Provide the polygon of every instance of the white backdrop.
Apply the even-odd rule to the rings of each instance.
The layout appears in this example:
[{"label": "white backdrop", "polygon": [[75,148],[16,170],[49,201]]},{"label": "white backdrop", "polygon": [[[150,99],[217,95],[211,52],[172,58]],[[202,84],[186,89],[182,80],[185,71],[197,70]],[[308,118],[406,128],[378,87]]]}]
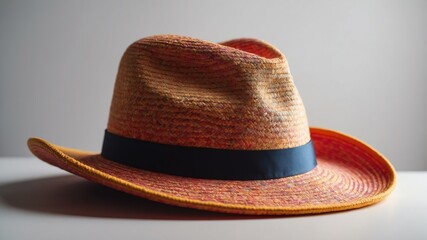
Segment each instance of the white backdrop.
[{"label": "white backdrop", "polygon": [[303,98],[311,125],[336,129],[353,135],[367,142],[388,157],[398,170],[427,170],[427,1],[282,1],[205,1],[183,1],[0,1],[0,156],[30,156],[25,140],[30,136],[40,136],[61,145],[96,151],[100,150],[104,130],[106,125],[115,77],[120,57],[129,44],[140,38],[155,34],[170,33],[195,37],[216,42],[239,37],[253,37],[265,40],[276,46],[287,56],[295,82]]}]

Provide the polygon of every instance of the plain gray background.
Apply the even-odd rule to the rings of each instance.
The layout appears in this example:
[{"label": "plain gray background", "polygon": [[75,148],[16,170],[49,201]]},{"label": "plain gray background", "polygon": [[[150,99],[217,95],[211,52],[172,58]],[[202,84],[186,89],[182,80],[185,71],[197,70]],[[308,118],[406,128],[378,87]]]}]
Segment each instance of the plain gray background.
[{"label": "plain gray background", "polygon": [[287,56],[295,82],[303,98],[311,125],[339,130],[355,136],[371,145],[387,156],[398,170],[427,170],[427,1],[244,1],[192,1],[0,1],[0,156],[30,156],[25,140],[30,136],[38,136],[61,145],[99,152],[107,119],[118,63],[126,47],[137,39],[155,34],[169,33],[190,36],[216,42],[242,37],[260,38],[276,46]]}]

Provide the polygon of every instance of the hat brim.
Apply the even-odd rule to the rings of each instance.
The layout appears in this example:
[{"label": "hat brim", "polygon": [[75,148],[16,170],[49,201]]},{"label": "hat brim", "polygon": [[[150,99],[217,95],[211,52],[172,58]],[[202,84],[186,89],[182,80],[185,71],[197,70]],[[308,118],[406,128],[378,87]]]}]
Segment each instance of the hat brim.
[{"label": "hat brim", "polygon": [[43,161],[90,180],[121,191],[152,200],[172,205],[213,211],[242,214],[290,215],[320,213],[346,210],[358,208],[377,203],[390,194],[395,184],[395,172],[392,166],[385,157],[368,145],[352,137],[335,131],[317,128],[310,128],[311,137],[314,144],[318,163],[317,167],[308,173],[290,177],[277,179],[248,181],[200,179],[175,176],[143,170],[119,164],[104,158],[98,153],[94,153],[57,146],[39,138],[32,138],[28,140],[28,145],[33,154]]}]

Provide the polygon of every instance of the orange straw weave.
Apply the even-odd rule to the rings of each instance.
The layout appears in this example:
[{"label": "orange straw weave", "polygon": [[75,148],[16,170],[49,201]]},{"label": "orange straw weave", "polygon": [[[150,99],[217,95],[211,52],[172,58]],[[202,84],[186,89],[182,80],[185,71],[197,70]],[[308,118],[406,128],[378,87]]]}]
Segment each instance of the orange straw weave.
[{"label": "orange straw weave", "polygon": [[120,63],[113,96],[107,130],[117,135],[152,142],[184,146],[239,150],[264,150],[290,148],[301,146],[312,140],[315,147],[318,165],[315,169],[304,174],[276,179],[262,180],[215,180],[176,176],[129,167],[106,159],[99,154],[64,148],[38,138],[29,139],[28,144],[31,151],[42,160],[75,174],[107,186],[142,197],[169,204],[214,211],[245,214],[302,214],[338,211],[362,207],[383,200],[392,190],[395,183],[395,172],[386,158],[366,144],[352,137],[330,130],[309,128],[303,103],[294,84],[287,61],[283,54],[271,45],[255,39],[239,39],[217,44],[192,38],[172,35],[160,35],[142,39],[132,44],[126,51]]}]

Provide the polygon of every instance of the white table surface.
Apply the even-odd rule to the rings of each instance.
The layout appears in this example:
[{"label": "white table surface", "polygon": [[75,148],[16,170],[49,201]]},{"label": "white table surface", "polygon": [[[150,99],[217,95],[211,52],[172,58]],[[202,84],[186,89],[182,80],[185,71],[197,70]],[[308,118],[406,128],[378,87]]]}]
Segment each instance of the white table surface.
[{"label": "white table surface", "polygon": [[427,172],[399,172],[395,191],[384,201],[373,206],[351,211],[310,216],[288,217],[261,217],[219,214],[164,205],[139,198],[92,183],[63,171],[34,158],[0,158],[0,239],[72,239],[76,240],[91,239],[187,239],[312,239],[398,239],[402,240],[413,239],[427,239]]}]

